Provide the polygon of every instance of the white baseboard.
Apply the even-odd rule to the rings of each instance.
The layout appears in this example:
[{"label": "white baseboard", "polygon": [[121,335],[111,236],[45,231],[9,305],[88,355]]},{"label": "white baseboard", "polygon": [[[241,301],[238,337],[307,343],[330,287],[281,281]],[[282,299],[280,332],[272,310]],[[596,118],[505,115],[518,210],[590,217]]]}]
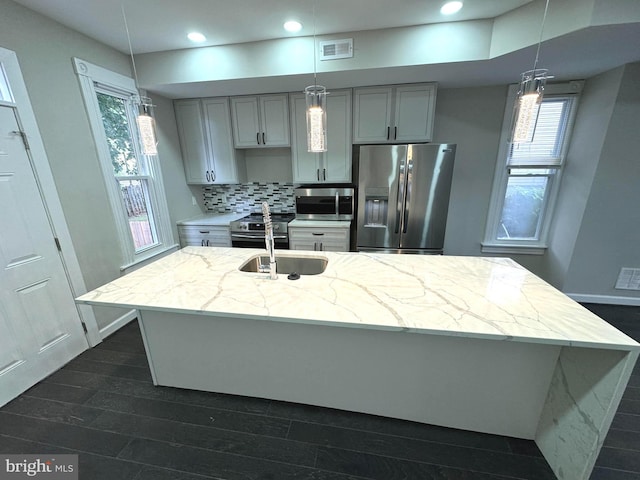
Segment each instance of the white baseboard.
[{"label": "white baseboard", "polygon": [[100,329],[100,336],[103,340],[131,321],[137,317],[137,310],[133,309],[116,319],[108,325]]},{"label": "white baseboard", "polygon": [[629,306],[640,306],[640,297],[613,296],[605,295],[583,294],[567,293],[565,294],[575,301],[581,303],[605,304]]}]

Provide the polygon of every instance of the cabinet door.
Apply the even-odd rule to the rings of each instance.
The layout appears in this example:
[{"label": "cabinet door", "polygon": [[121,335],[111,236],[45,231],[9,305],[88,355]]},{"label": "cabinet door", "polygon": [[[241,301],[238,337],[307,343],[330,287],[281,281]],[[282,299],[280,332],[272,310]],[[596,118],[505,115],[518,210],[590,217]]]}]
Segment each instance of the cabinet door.
[{"label": "cabinet door", "polygon": [[231,97],[231,111],[234,141],[235,148],[244,148],[257,147],[261,146],[260,130],[258,108],[258,101],[257,97]]},{"label": "cabinet door", "polygon": [[334,183],[351,182],[352,149],[351,132],[352,123],[351,112],[352,108],[351,89],[350,90],[332,91],[327,97],[327,152],[321,153],[310,153],[307,146],[306,117],[306,100],[304,94],[290,94],[292,132],[292,166],[294,183],[317,183],[330,182]]},{"label": "cabinet door", "polygon": [[280,94],[278,95],[267,95],[259,97],[261,131],[260,136],[260,140],[263,146],[276,147],[286,147],[290,146],[289,124],[289,116],[287,95]]},{"label": "cabinet door", "polygon": [[294,250],[315,251],[316,249],[316,245],[313,240],[307,239],[298,239],[294,240],[290,239],[289,244],[289,250]]},{"label": "cabinet door", "polygon": [[433,123],[433,118],[435,110],[435,90],[436,88],[434,84],[422,84],[418,85],[399,86],[395,89],[395,124],[393,127],[392,140],[397,143],[423,142],[432,141]]},{"label": "cabinet door", "polygon": [[350,237],[348,228],[331,228],[319,227],[315,228],[301,227],[289,227],[290,245],[290,249],[300,250],[323,251],[349,251],[349,241]]},{"label": "cabinet door", "polygon": [[208,177],[210,174],[208,159],[208,155],[204,122],[200,102],[199,100],[186,100],[175,102],[174,107],[175,107],[176,119],[187,184],[206,184],[210,183]]},{"label": "cabinet door", "polygon": [[322,177],[324,181],[334,183],[351,182],[352,170],[352,140],[351,136],[352,118],[352,101],[351,90],[331,92],[327,97],[327,152],[322,153]]},{"label": "cabinet door", "polygon": [[306,100],[304,94],[290,94],[291,115],[292,145],[292,170],[294,183],[317,183],[320,181],[319,174],[319,168],[320,154],[316,153],[308,152],[306,129]]},{"label": "cabinet door", "polygon": [[190,246],[204,246],[231,247],[231,242],[230,231],[229,227],[205,225],[189,225],[187,226],[179,225],[178,230],[181,247]]},{"label": "cabinet door", "polygon": [[364,88],[354,89],[354,111],[353,140],[355,144],[368,143],[387,143],[390,136],[392,109],[392,87],[376,87],[374,88]]},{"label": "cabinet door", "polygon": [[233,146],[228,98],[212,98],[203,101],[203,107],[206,120],[206,124],[208,137],[208,144],[210,153],[212,174],[212,182],[225,184],[238,183],[238,177],[235,156],[235,150]]}]

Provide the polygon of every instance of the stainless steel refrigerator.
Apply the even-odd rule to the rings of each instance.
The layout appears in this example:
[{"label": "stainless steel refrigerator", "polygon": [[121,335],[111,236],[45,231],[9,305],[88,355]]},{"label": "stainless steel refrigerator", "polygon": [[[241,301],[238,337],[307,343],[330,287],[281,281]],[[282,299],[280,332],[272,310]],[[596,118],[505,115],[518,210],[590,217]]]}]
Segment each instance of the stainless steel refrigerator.
[{"label": "stainless steel refrigerator", "polygon": [[443,249],[456,144],[414,144],[410,145],[381,145],[360,147],[358,169],[358,204],[356,234],[356,246],[358,251],[377,251],[395,253],[410,253],[441,254]]}]

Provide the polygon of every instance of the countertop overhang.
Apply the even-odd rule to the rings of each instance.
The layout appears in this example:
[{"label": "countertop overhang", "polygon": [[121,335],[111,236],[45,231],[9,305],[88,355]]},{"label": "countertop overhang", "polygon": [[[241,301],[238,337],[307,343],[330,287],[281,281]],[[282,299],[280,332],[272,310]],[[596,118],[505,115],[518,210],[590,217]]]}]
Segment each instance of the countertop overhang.
[{"label": "countertop overhang", "polygon": [[181,250],[83,295],[76,299],[78,303],[171,312],[360,328],[582,347],[633,350],[640,349],[639,344],[509,258],[377,254],[371,253],[277,251],[278,255],[291,256],[326,257],[329,265],[321,275],[303,275],[299,280],[290,280],[282,273],[272,281],[268,274],[240,272],[238,267],[252,256],[266,253],[261,249],[187,247]]}]

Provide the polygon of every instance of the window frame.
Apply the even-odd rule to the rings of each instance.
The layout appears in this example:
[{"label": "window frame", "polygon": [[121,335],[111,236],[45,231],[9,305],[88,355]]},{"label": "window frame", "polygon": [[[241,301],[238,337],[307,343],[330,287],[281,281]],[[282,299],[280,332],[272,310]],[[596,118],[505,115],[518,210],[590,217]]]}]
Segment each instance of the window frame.
[{"label": "window frame", "polygon": [[[74,57],[74,68],[80,82],[82,94],[106,187],[123,257],[123,263],[120,267],[121,271],[125,271],[151,258],[165,253],[177,247],[174,240],[162,178],[162,174],[158,155],[143,155],[140,147],[137,125],[132,116],[133,112],[128,115],[134,150],[137,159],[143,157],[148,171],[143,175],[115,175],[108,146],[97,95],[98,92],[119,96],[127,100],[135,100],[139,94],[133,79]],[[144,179],[147,183],[151,213],[157,236],[156,243],[136,251],[124,202],[121,193],[120,180],[136,180]]]},{"label": "window frame", "polygon": [[[481,244],[481,252],[486,253],[544,254],[546,250],[550,225],[552,221],[555,204],[557,199],[578,104],[583,85],[583,81],[574,81],[566,83],[546,85],[544,99],[555,98],[567,98],[570,102],[569,110],[565,121],[561,123],[562,133],[562,143],[559,153],[560,160],[557,165],[533,166],[509,166],[511,145],[509,139],[514,119],[513,114],[519,85],[509,86],[500,139],[500,145],[496,162],[494,177],[484,238]],[[542,176],[548,179],[545,197],[542,204],[541,217],[538,224],[539,238],[535,239],[497,238],[509,179],[518,175],[509,173],[514,169],[539,170],[534,176]]]}]

